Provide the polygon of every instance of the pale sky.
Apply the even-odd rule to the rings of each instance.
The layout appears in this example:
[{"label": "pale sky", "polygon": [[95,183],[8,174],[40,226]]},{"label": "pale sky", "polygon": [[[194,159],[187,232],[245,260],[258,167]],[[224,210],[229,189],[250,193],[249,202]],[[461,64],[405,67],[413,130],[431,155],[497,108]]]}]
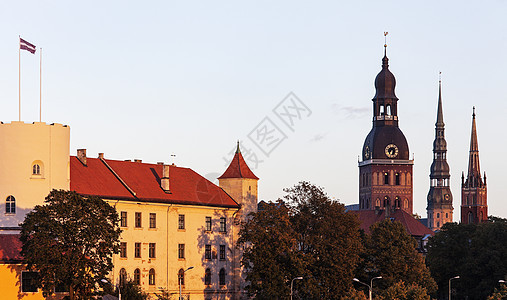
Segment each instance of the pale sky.
[{"label": "pale sky", "polygon": [[[324,187],[330,196],[346,204],[358,203],[358,157],[371,126],[375,76],[380,71],[384,40],[383,32],[388,31],[388,55],[397,86],[399,124],[415,157],[414,174],[414,212],[425,217],[438,91],[438,72],[442,71],[444,117],[455,212],[454,220],[459,221],[461,171],[467,170],[472,108],[476,106],[481,169],[487,173],[489,214],[507,218],[504,173],[507,168],[505,118],[507,111],[507,40],[506,1],[273,1],[13,1],[0,3],[0,121],[7,122],[18,120],[18,35],[37,46],[36,56],[25,51],[21,53],[22,85],[22,121],[39,121],[39,47],[43,47],[43,122],[68,124],[71,128],[71,154],[84,147],[92,158],[102,151],[108,159],[141,159],[145,162],[163,161],[191,168],[210,179],[221,174],[238,139],[262,161],[258,165],[248,162],[259,178],[259,200],[274,200],[284,195],[283,189],[305,180]],[[290,128],[277,117],[275,108],[292,91],[307,107]],[[267,124],[277,126],[279,135],[265,141],[262,150],[255,145],[255,130]]]}]

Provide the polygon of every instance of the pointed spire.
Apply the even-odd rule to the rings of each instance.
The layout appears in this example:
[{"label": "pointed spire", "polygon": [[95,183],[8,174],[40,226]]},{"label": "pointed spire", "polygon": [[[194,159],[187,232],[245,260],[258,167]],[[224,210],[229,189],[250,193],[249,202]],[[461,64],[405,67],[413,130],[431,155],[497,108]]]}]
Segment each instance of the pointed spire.
[{"label": "pointed spire", "polygon": [[259,179],[250,169],[244,159],[241,153],[240,148],[240,144],[238,140],[237,144],[237,148],[234,156],[230,164],[226,170],[218,179],[233,178],[240,178]]},{"label": "pointed spire", "polygon": [[240,142],[238,139],[237,144],[237,148],[236,153],[242,154],[241,153],[240,146]]},{"label": "pointed spire", "polygon": [[[444,125],[443,116],[442,100],[441,91],[441,79],[439,79],[439,93],[438,100],[437,119],[436,123],[437,127],[439,125],[443,126]],[[440,73],[441,75],[441,72]]]},{"label": "pointed spire", "polygon": [[469,164],[468,169],[468,174],[467,179],[474,178],[479,181],[481,176],[480,171],[479,156],[478,141],[477,136],[475,107],[473,107],[472,122],[471,136],[470,143]]}]

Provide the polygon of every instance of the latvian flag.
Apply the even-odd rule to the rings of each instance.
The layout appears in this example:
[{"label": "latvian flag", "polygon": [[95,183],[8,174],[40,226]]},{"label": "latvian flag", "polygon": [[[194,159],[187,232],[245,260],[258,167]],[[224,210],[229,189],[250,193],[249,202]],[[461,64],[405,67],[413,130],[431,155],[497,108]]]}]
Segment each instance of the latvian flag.
[{"label": "latvian flag", "polygon": [[29,51],[30,52],[33,54],[34,54],[36,50],[36,46],[28,42],[21,38],[20,39],[20,49]]}]

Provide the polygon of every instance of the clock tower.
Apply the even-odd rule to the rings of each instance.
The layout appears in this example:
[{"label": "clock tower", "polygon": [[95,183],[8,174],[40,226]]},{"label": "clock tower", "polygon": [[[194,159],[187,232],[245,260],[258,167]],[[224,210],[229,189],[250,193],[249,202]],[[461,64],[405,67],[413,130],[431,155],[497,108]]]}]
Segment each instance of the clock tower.
[{"label": "clock tower", "polygon": [[402,209],[411,215],[413,211],[413,191],[412,176],[413,160],[409,160],[409,149],[407,141],[403,133],[398,126],[398,114],[397,105],[398,99],[395,94],[396,81],[394,75],[390,72],[386,52],[387,45],[384,45],[385,49],[382,61],[382,69],[375,78],[375,85],[376,93],[373,99],[373,126],[365,140],[362,151],[362,159],[359,163],[359,210],[386,210],[387,215],[391,210]]}]

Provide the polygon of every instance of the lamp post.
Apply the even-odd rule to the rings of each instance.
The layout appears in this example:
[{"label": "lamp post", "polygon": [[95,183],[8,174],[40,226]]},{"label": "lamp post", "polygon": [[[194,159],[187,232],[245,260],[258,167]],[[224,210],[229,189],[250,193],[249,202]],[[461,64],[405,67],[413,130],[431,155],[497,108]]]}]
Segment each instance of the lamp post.
[{"label": "lamp post", "polygon": [[290,299],[292,300],[293,292],[293,284],[294,280],[301,280],[304,278],[300,276],[301,277],[296,277],[291,280],[291,286],[290,295]]},{"label": "lamp post", "polygon": [[506,283],[506,281],[504,280],[500,280],[497,282],[502,283]]},{"label": "lamp post", "polygon": [[[181,284],[181,280],[183,277],[185,272],[190,270],[194,268],[192,265],[191,267],[190,267],[183,271],[181,277],[179,276],[178,275],[179,279],[178,277],[179,285],[179,300],[182,300],[182,295]],[[120,298],[119,300],[121,300]]]},{"label": "lamp post", "polygon": [[372,300],[372,290],[373,280],[376,279],[380,279],[383,277],[381,276],[377,276],[379,277],[375,277],[371,279],[370,284],[369,286],[367,283],[364,283],[362,282],[356,278],[353,278],[353,281],[355,281],[364,285],[368,287],[369,289],[369,300]]},{"label": "lamp post", "polygon": [[456,276],[454,277],[449,279],[449,300],[451,300],[451,280],[455,279],[459,279],[460,277],[461,276]]},{"label": "lamp post", "polygon": [[[121,300],[121,290],[119,284],[118,284],[114,286],[118,289],[119,297],[118,295],[118,300]],[[101,282],[106,283],[112,284],[106,279],[101,279]]]}]

